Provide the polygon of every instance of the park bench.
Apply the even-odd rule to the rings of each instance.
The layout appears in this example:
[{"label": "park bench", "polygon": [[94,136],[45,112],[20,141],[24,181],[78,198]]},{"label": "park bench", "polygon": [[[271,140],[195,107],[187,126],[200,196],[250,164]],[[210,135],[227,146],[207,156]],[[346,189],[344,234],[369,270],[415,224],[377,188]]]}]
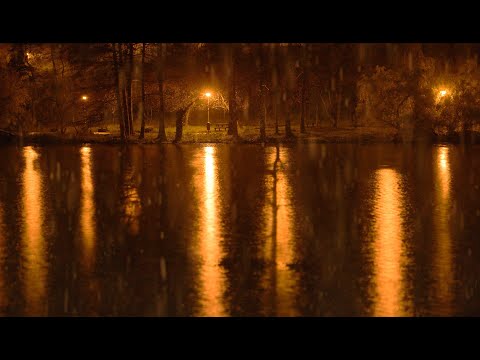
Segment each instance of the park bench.
[{"label": "park bench", "polygon": [[219,130],[217,131],[226,130],[224,131],[228,130],[228,124],[230,123],[216,123],[212,125],[214,125],[214,129],[215,131]]}]

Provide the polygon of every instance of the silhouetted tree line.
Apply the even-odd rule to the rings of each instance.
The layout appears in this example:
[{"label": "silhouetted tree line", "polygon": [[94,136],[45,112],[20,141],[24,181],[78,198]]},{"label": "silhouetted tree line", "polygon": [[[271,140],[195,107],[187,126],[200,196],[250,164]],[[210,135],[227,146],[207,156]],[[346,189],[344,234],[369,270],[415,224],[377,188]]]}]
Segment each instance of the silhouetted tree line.
[{"label": "silhouetted tree line", "polygon": [[456,133],[471,130],[480,122],[480,73],[477,66],[480,46],[476,44],[345,44],[277,43],[273,44],[141,43],[77,44],[0,44],[0,128],[18,133],[35,130],[56,129],[63,134],[70,127],[81,133],[102,122],[118,123],[122,139],[126,141],[133,136],[144,137],[146,120],[153,122],[153,112],[158,123],[158,141],[166,141],[165,125],[167,112],[176,116],[176,141],[181,141],[183,125],[188,124],[190,111],[196,107],[205,108],[206,102],[201,100],[206,89],[212,89],[211,108],[228,111],[228,135],[238,138],[238,123],[243,112],[249,123],[258,123],[260,139],[265,139],[267,126],[272,126],[277,134],[282,126],[287,137],[293,137],[292,123],[299,124],[300,133],[307,133],[309,124],[328,126],[387,126],[396,128],[399,134],[409,136]]}]

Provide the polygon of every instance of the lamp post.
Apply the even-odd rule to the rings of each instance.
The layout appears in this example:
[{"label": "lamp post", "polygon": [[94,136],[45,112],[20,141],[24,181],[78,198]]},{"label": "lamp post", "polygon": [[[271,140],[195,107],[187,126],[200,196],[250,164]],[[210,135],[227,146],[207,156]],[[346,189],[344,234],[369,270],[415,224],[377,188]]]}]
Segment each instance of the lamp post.
[{"label": "lamp post", "polygon": [[82,107],[83,113],[85,124],[85,128],[87,128],[87,121],[86,110],[85,106],[86,102],[88,99],[89,98],[85,95],[84,94],[81,98],[82,102],[83,102],[83,106]]},{"label": "lamp post", "polygon": [[209,100],[211,96],[211,93],[210,92],[206,92],[205,95],[207,98],[207,129],[208,133],[210,129],[209,112]]}]

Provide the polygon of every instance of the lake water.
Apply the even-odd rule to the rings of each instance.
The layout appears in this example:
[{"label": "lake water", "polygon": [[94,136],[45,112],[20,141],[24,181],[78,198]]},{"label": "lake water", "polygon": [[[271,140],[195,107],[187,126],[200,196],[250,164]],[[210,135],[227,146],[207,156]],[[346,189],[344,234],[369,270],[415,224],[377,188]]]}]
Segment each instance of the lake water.
[{"label": "lake water", "polygon": [[310,144],[292,146],[226,145],[90,146],[0,147],[0,315],[83,316],[422,316],[480,315],[480,147],[399,145]]}]

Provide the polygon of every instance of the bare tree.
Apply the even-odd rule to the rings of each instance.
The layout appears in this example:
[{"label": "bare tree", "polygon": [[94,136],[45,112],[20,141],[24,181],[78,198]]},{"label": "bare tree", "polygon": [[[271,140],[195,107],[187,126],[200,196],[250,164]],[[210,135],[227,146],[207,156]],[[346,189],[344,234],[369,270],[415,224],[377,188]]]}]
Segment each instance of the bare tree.
[{"label": "bare tree", "polygon": [[125,124],[124,112],[122,110],[122,95],[120,83],[120,66],[118,56],[117,46],[115,42],[112,45],[112,52],[114,68],[115,79],[116,97],[116,105],[117,113],[119,118],[120,132],[122,140],[125,141],[126,137]]},{"label": "bare tree", "polygon": [[145,75],[144,77],[145,65],[145,43],[142,43],[142,47],[141,64],[140,72],[141,92],[141,98],[139,106],[139,118],[141,125],[139,139],[143,139],[144,138],[145,126],[144,103],[145,105],[145,86],[144,81]]},{"label": "bare tree", "polygon": [[234,138],[238,138],[238,105],[236,99],[236,80],[238,68],[237,59],[237,44],[229,44],[227,53],[228,59],[228,89],[229,111],[229,116],[230,116],[228,128],[228,135],[232,135]]},{"label": "bare tree", "polygon": [[159,103],[160,107],[159,112],[159,129],[158,133],[157,140],[162,142],[167,140],[165,129],[165,100],[164,93],[165,71],[165,65],[167,46],[163,43],[159,43],[157,46],[157,80],[159,92]]}]

